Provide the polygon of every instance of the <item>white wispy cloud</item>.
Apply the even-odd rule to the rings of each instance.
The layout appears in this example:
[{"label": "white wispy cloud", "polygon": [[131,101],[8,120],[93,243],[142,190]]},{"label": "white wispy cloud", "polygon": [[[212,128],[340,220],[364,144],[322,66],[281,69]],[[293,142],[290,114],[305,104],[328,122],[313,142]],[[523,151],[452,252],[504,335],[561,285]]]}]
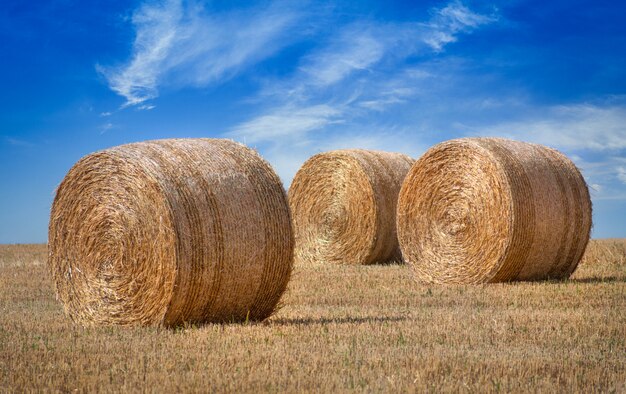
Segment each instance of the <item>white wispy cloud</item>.
[{"label": "white wispy cloud", "polygon": [[399,96],[394,94],[390,94],[386,97],[384,96],[370,100],[361,100],[358,105],[369,110],[376,111],[384,111],[387,107],[391,105],[398,104],[406,102],[406,101],[398,97]]},{"label": "white wispy cloud", "polygon": [[548,145],[567,150],[585,150],[598,151],[626,149],[626,105],[597,105],[584,103],[580,104],[554,106],[543,109],[539,115],[530,115],[525,119],[520,119],[510,122],[505,122],[484,127],[477,127],[474,133],[484,135],[491,135],[522,139]]},{"label": "white wispy cloud", "polygon": [[111,89],[127,99],[126,105],[134,105],[157,96],[157,82],[163,71],[165,62],[169,56],[183,17],[183,9],[181,0],[170,0],[160,3],[144,4],[133,15],[132,22],[136,30],[136,37],[133,45],[132,58],[129,63],[120,67],[108,68],[97,65],[97,69],[105,76]]},{"label": "white wispy cloud", "polygon": [[616,175],[619,181],[626,185],[626,167],[621,166],[617,168]]},{"label": "white wispy cloud", "polygon": [[137,107],[138,110],[143,110],[148,111],[153,109],[157,107],[155,105],[147,104],[142,104]]},{"label": "white wispy cloud", "polygon": [[593,200],[622,200],[626,199],[626,168],[621,163],[621,158],[613,156],[606,156],[597,161],[578,160],[574,160],[582,172],[590,187],[591,195]]},{"label": "white wispy cloud", "polygon": [[33,147],[34,145],[33,143],[25,140],[13,137],[5,136],[4,139],[6,142],[8,144],[15,147],[23,147],[27,148],[29,147]]},{"label": "white wispy cloud", "polygon": [[[370,73],[375,72],[386,66],[395,65],[413,55],[430,51],[439,52],[443,50],[445,45],[456,41],[460,34],[469,33],[483,25],[496,21],[497,17],[493,15],[483,15],[473,12],[458,1],[454,1],[441,8],[431,9],[431,18],[423,22],[383,23],[371,21],[357,21],[344,27],[330,38],[326,44],[310,53],[303,58],[299,73],[281,89],[273,89],[281,94],[288,90],[292,97],[294,92],[301,93],[304,89],[317,88],[325,88],[342,81],[358,72]],[[371,79],[373,75],[366,75],[366,79]]]},{"label": "white wispy cloud", "polygon": [[376,26],[363,25],[351,26],[340,33],[338,38],[331,42],[329,46],[314,52],[307,56],[301,68],[302,73],[299,77],[303,79],[301,82],[308,85],[327,86],[342,80],[355,70],[365,70],[379,61],[387,51],[387,44],[375,34]]},{"label": "white wispy cloud", "polygon": [[409,102],[423,92],[425,84],[432,83],[432,75],[428,72],[408,67],[384,77],[378,77],[367,80],[358,87],[357,93],[357,97],[353,100],[355,109],[360,107],[368,111],[383,112],[392,107]]},{"label": "white wispy cloud", "polygon": [[289,183],[299,166],[311,155],[320,151],[351,147],[358,148],[392,150],[415,156],[425,150],[425,145],[405,129],[371,122],[371,113],[387,111],[391,107],[406,103],[417,93],[413,83],[426,81],[431,74],[406,63],[407,59],[417,54],[442,52],[446,44],[456,41],[459,35],[469,33],[482,25],[495,21],[496,17],[477,14],[456,0],[440,8],[432,9],[428,20],[396,23],[391,22],[357,21],[341,27],[303,57],[295,72],[285,79],[270,81],[259,95],[264,106],[260,114],[232,128],[227,136],[248,143],[262,145],[264,153],[273,164],[285,182]]},{"label": "white wispy cloud", "polygon": [[[326,43],[304,56],[296,73],[285,81],[272,81],[261,94],[264,100],[272,99],[263,114],[234,128],[237,134],[253,140],[262,141],[264,133],[255,136],[254,125],[265,124],[269,120],[280,121],[282,112],[286,114],[286,123],[290,123],[293,115],[281,109],[286,108],[315,108],[333,106],[338,113],[352,116],[361,108],[377,111],[381,111],[392,105],[403,103],[413,92],[407,81],[427,77],[427,73],[402,65],[406,58],[423,51],[441,51],[446,43],[455,41],[460,33],[468,33],[482,25],[495,21],[496,17],[477,14],[456,0],[443,7],[431,10],[431,18],[424,22],[380,23],[369,21],[361,21],[350,24],[331,36]],[[307,132],[326,126],[327,122],[307,122]],[[440,33],[446,36],[446,42],[434,40]],[[341,110],[336,109],[336,102],[341,102]]]},{"label": "white wispy cloud", "polygon": [[480,26],[497,20],[497,16],[493,15],[482,15],[474,12],[467,8],[459,1],[455,1],[442,8],[433,10],[433,16],[430,21],[426,23],[426,29],[423,31],[422,40],[432,48],[437,51],[441,51],[445,45],[456,41],[459,33],[470,31]]},{"label": "white wispy cloud", "polygon": [[103,134],[112,129],[115,127],[113,123],[109,122],[107,122],[99,127],[100,131],[100,134]]},{"label": "white wispy cloud", "polygon": [[341,121],[342,110],[328,105],[317,105],[308,107],[297,107],[287,106],[278,108],[273,111],[236,126],[228,135],[230,137],[243,140],[247,143],[254,143],[266,141],[284,141],[285,136],[291,139],[300,139],[309,132]]},{"label": "white wispy cloud", "polygon": [[291,42],[291,37],[297,35],[292,31],[301,13],[284,3],[273,3],[266,7],[217,14],[211,13],[201,4],[179,0],[147,1],[133,14],[132,21],[136,34],[130,60],[121,66],[108,67],[97,65],[98,71],[104,75],[111,89],[126,99],[125,106],[136,105],[158,96],[160,86],[167,85],[176,87],[193,86],[205,86],[218,80],[229,78],[243,68],[269,57],[282,47]]}]

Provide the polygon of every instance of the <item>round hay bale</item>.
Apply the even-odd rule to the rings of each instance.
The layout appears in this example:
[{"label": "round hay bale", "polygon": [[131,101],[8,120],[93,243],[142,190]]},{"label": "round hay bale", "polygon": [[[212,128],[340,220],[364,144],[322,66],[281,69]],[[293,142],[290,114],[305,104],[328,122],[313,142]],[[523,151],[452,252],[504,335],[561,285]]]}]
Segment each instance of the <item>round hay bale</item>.
[{"label": "round hay bale", "polygon": [[254,151],[232,141],[219,139],[173,139],[127,144],[88,155],[75,164],[58,188],[52,208],[49,229],[49,262],[58,295],[70,317],[83,325],[103,324],[176,326],[184,323],[229,322],[265,319],[273,313],[289,279],[292,267],[294,243],[286,194],[281,182],[270,166]]},{"label": "round hay bale", "polygon": [[292,212],[296,242],[295,253],[296,261],[312,262],[317,261],[356,264],[368,264],[400,259],[395,223],[395,213],[398,194],[403,179],[413,162],[408,156],[397,153],[354,149],[332,151],[315,155],[305,162],[296,175],[289,190],[289,201]]},{"label": "round hay bale", "polygon": [[432,283],[475,283],[568,278],[575,269],[584,252],[590,236],[591,222],[591,201],[586,183],[578,169],[567,157],[555,150],[539,145],[495,138],[465,138],[442,143],[432,148],[411,168],[400,191],[397,220],[399,241],[405,260],[411,265],[418,281]]}]

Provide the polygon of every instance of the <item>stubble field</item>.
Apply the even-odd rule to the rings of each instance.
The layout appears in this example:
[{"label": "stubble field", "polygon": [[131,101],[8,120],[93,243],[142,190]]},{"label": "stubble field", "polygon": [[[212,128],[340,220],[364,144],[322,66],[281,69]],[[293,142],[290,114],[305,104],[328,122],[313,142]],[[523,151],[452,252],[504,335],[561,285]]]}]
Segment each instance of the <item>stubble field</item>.
[{"label": "stubble field", "polygon": [[46,265],[46,245],[0,245],[0,391],[200,391],[402,391],[455,391],[626,392],[626,240],[593,241],[584,260],[570,281],[468,286],[429,286],[413,283],[409,267],[398,265],[360,267],[333,265],[297,266],[283,303],[284,307],[267,322],[254,324],[210,325],[177,329],[104,327],[84,329],[72,325],[55,296]]}]

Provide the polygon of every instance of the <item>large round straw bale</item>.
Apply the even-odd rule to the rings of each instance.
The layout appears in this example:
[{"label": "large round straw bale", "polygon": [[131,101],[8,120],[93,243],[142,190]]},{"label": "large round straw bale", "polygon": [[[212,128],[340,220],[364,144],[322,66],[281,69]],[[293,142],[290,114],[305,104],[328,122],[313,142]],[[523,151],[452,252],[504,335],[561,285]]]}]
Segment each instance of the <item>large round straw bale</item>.
[{"label": "large round straw bale", "polygon": [[52,208],[49,229],[49,264],[59,297],[72,320],[84,324],[156,325],[174,326],[185,323],[224,322],[264,319],[273,313],[290,277],[294,243],[286,194],[280,181],[270,166],[254,151],[232,141],[217,139],[171,139],[128,144],[91,154],[81,159],[69,172],[59,187]]},{"label": "large round straw bale", "polygon": [[591,226],[591,201],[585,180],[574,164],[565,156],[557,151],[540,145],[494,138],[467,138],[444,142],[430,149],[410,170],[401,189],[398,205],[398,236],[404,259],[411,265],[418,280],[430,283],[474,283],[567,278],[574,271],[584,252],[589,239]]},{"label": "large round straw bale", "polygon": [[314,261],[365,264],[388,261],[400,258],[395,225],[395,215],[398,193],[403,179],[413,162],[408,156],[397,153],[355,149],[332,151],[316,155],[307,160],[297,173],[289,190],[289,199],[296,237],[296,261],[310,262]]}]

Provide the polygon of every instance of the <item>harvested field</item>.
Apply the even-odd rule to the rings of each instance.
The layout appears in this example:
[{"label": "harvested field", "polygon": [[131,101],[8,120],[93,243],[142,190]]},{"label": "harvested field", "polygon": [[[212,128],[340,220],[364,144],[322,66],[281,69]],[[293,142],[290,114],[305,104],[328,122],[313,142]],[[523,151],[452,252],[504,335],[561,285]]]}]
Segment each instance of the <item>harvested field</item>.
[{"label": "harvested field", "polygon": [[265,323],[217,325],[172,330],[152,327],[118,327],[82,328],[72,325],[56,299],[45,261],[47,254],[45,245],[0,246],[0,391],[71,390],[130,391],[150,390],[229,391],[459,391],[624,392],[626,388],[626,240],[592,241],[587,255],[572,277],[566,281],[447,286],[415,285],[408,265],[367,266],[311,264],[296,267],[282,309]]}]

